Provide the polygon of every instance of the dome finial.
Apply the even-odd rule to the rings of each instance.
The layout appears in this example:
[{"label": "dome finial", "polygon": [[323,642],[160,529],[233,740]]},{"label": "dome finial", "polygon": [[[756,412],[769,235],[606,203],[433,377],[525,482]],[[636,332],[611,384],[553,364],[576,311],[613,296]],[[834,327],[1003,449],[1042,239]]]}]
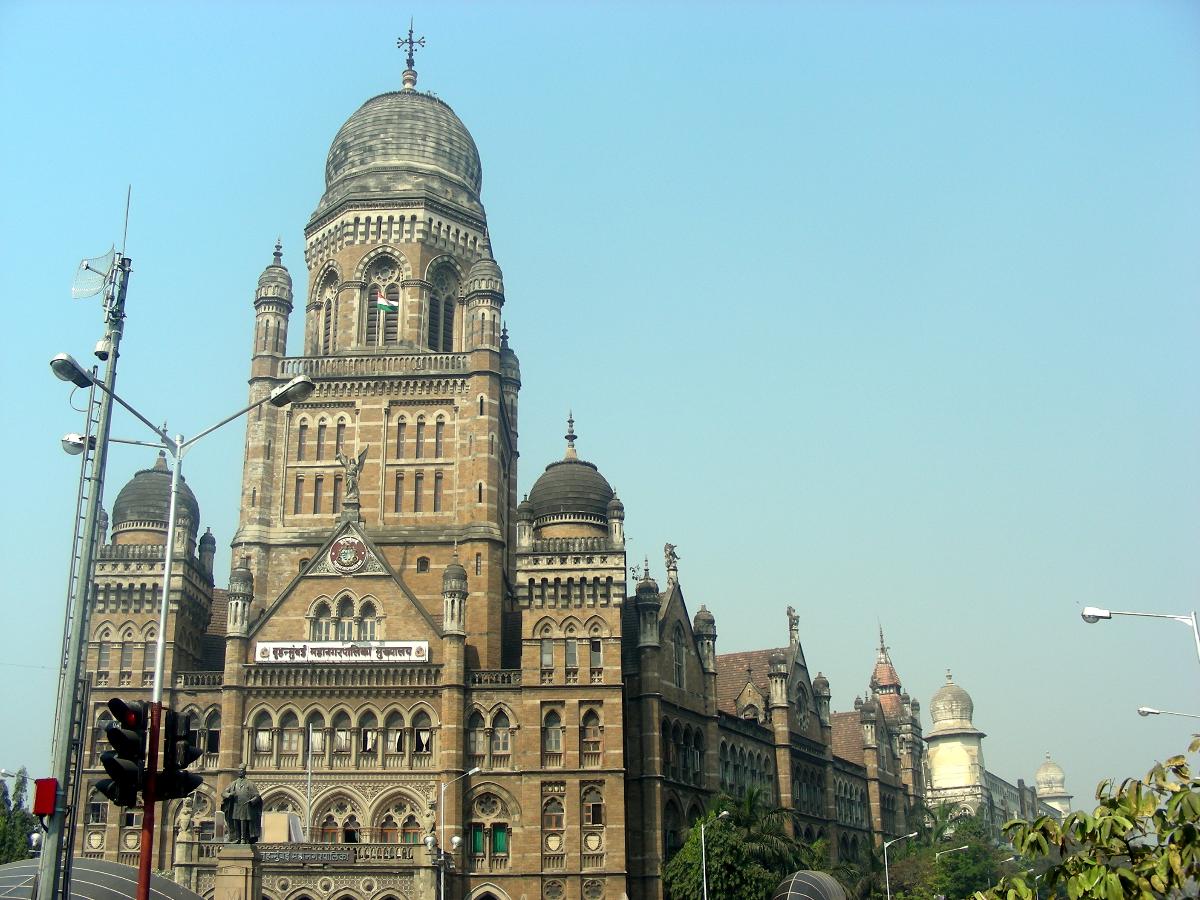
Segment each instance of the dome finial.
[{"label": "dome finial", "polygon": [[946,683],[952,683],[953,681],[951,670],[947,667],[946,674]]},{"label": "dome finial", "polygon": [[273,255],[274,259],[274,265],[278,266],[282,266],[282,247],[281,236],[277,236],[277,240],[275,244]]},{"label": "dome finial", "polygon": [[566,459],[577,459],[577,454],[575,444],[576,437],[574,426],[573,412],[569,409],[568,424],[568,430],[565,436],[568,445],[565,456]]},{"label": "dome finial", "polygon": [[406,69],[402,76],[404,90],[414,90],[417,79],[414,55],[417,48],[426,46],[424,36],[414,39],[413,21],[410,17],[410,25],[407,38],[402,37],[397,39],[397,47],[406,49]]}]

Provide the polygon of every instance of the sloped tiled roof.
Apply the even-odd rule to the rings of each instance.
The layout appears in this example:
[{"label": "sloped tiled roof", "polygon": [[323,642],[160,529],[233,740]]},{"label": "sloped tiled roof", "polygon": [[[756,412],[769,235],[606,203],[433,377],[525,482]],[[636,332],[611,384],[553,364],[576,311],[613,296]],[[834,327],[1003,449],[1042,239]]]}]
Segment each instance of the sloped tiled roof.
[{"label": "sloped tiled roof", "polygon": [[227,629],[228,597],[227,589],[213,588],[210,623],[200,642],[201,646],[200,663],[203,670],[220,671],[224,669],[225,647],[225,640]]},{"label": "sloped tiled roof", "polygon": [[832,748],[835,756],[860,764],[864,764],[863,739],[860,715],[856,710],[849,712],[834,712],[830,714],[830,718],[832,729]]},{"label": "sloped tiled roof", "polygon": [[[748,679],[766,697],[770,697],[769,686],[769,662],[772,655],[780,651],[787,655],[790,648],[771,648],[766,649],[716,655],[717,679],[717,695],[718,709],[735,716],[738,714],[736,702]],[[747,666],[752,671],[747,679]]]}]

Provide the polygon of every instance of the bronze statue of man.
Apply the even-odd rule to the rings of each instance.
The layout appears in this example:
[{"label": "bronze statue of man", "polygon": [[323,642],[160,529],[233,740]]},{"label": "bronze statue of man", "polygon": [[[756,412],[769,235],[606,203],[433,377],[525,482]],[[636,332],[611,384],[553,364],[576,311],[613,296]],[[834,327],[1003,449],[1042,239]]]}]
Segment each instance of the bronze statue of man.
[{"label": "bronze statue of man", "polygon": [[241,766],[238,771],[238,776],[222,793],[221,809],[225,820],[227,841],[233,843],[252,844],[258,842],[261,832],[262,798],[257,788],[246,776],[246,766]]}]

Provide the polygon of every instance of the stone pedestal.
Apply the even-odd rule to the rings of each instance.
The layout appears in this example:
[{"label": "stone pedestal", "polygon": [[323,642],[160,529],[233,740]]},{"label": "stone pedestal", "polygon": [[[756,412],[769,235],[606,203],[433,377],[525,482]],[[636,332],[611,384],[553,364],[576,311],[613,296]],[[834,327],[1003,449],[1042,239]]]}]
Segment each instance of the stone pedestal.
[{"label": "stone pedestal", "polygon": [[250,844],[226,844],[218,851],[213,900],[259,900],[262,896],[261,860],[255,846]]}]

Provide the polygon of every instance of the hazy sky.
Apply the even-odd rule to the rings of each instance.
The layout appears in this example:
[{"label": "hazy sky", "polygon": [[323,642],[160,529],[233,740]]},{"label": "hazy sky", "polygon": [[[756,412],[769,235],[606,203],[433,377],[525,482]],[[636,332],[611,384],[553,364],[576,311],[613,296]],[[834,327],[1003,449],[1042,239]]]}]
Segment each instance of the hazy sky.
[{"label": "hazy sky", "polygon": [[[394,44],[412,14],[429,47],[418,55],[419,84],[449,102],[474,134],[484,165],[484,201],[507,292],[506,319],[522,364],[520,490],[562,453],[566,411],[574,409],[581,455],[598,464],[625,502],[632,559],[646,554],[661,579],[663,542],[678,544],[686,600],[715,612],[721,653],[787,643],[786,605],[797,607],[807,660],[831,679],[835,709],[847,709],[869,681],[881,622],[905,688],[927,708],[948,667],[974,698],[988,766],[1007,780],[1029,779],[1049,750],[1082,801],[1101,778],[1133,776],[1185,746],[1192,720],[1136,717],[1139,704],[1200,714],[1200,669],[1187,629],[1168,621],[1128,619],[1084,626],[1081,605],[1178,614],[1196,608],[1200,569],[1200,253],[1200,15],[1194,2],[587,4],[346,3],[68,4],[0,3],[0,96],[5,116],[0,241],[6,284],[6,419],[0,700],[11,724],[28,707],[37,726],[0,731],[0,767],[46,772],[77,466],[57,445],[81,420],[45,364],[59,350],[87,360],[102,328],[98,303],[69,299],[75,264],[120,240],[126,184],[134,184],[128,251],[134,262],[119,391],[152,418],[191,434],[245,403],[254,287],[278,234],[300,298],[306,295],[302,231],[321,194],[327,146],[343,121],[371,95],[399,88],[403,59]],[[241,475],[241,424],[197,444],[184,470],[219,544],[218,584],[225,585]],[[153,452],[113,449],[107,502]],[[119,415],[113,434],[143,438],[135,421]],[[302,300],[292,321],[292,352],[302,332]]]}]

